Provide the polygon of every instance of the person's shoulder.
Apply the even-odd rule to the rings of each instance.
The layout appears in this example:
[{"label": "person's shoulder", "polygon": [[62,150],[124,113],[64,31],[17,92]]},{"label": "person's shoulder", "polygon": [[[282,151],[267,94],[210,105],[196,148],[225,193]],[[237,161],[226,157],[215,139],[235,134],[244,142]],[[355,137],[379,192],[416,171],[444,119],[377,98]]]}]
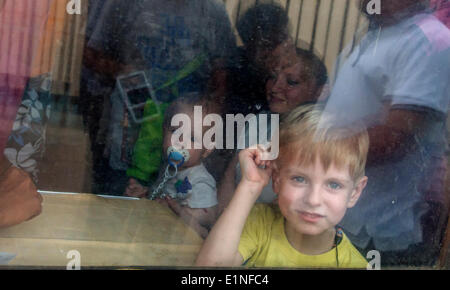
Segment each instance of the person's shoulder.
[{"label": "person's shoulder", "polygon": [[434,49],[434,50],[441,51],[450,48],[450,30],[435,16],[431,14],[424,14],[419,16],[415,19],[414,24],[422,33],[423,35],[429,42]]},{"label": "person's shoulder", "polygon": [[[398,24],[401,33],[399,39],[405,41],[404,45],[408,45],[412,48],[419,49],[423,47],[427,49],[427,54],[433,52],[445,50],[450,48],[450,30],[438,19],[433,14],[427,13],[421,13],[409,18]],[[399,45],[400,49],[405,46]]]},{"label": "person's shoulder", "polygon": [[342,241],[338,246],[338,256],[340,267],[346,268],[359,269],[366,269],[368,262],[352,243],[348,237],[343,233]]},{"label": "person's shoulder", "polygon": [[416,15],[407,21],[405,22],[407,26],[407,27],[414,26],[418,27],[424,31],[426,32],[428,31],[432,32],[449,33],[448,29],[434,14],[428,13],[422,13]]},{"label": "person's shoulder", "polygon": [[273,223],[275,221],[282,216],[278,206],[274,204],[257,203],[252,209],[249,216],[250,219],[258,219],[261,223],[266,225],[270,227]]}]

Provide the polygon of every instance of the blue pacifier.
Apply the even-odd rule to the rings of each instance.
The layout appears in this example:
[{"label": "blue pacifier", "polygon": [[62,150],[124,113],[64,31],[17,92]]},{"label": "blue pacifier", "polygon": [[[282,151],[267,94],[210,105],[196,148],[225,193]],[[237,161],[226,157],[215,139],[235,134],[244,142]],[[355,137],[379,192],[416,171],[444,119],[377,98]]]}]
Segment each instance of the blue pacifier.
[{"label": "blue pacifier", "polygon": [[167,151],[168,166],[166,168],[163,176],[163,180],[159,184],[153,191],[149,198],[153,200],[158,197],[162,197],[166,196],[166,193],[159,194],[163,188],[167,181],[175,177],[178,172],[178,168],[182,166],[186,162],[190,159],[189,150],[181,149],[177,149],[171,145]]},{"label": "blue pacifier", "polygon": [[170,146],[167,151],[168,157],[168,161],[169,165],[170,165],[177,168],[181,167],[184,163],[188,161],[190,156],[188,150],[182,149],[177,149],[172,146]]}]

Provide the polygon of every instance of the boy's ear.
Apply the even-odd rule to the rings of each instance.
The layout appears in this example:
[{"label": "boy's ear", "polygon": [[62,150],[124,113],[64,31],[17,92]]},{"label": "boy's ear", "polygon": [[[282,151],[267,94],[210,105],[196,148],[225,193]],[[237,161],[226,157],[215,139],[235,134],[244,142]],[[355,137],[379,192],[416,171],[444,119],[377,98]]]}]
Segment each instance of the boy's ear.
[{"label": "boy's ear", "polygon": [[356,185],[351,194],[347,207],[350,208],[354,207],[356,204],[362,193],[362,192],[366,186],[368,181],[368,177],[366,176],[365,176],[359,180]]}]

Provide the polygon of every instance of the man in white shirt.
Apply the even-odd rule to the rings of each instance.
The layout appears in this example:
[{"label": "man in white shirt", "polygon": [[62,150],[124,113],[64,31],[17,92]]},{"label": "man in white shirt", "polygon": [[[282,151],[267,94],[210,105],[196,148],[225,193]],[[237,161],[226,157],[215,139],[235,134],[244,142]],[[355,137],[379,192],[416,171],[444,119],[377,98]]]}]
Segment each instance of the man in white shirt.
[{"label": "man in white shirt", "polygon": [[[450,32],[440,21],[426,11],[427,1],[403,0],[398,1],[381,1],[381,14],[370,15],[370,30],[358,45],[353,45],[349,55],[343,53],[340,58],[348,57],[340,68],[326,105],[326,110],[340,115],[340,123],[336,126],[348,126],[355,122],[363,121],[369,132],[371,145],[368,158],[367,173],[370,181],[357,206],[348,212],[342,223],[343,228],[357,246],[365,251],[376,249],[382,252],[380,261],[385,265],[401,264],[430,264],[435,260],[437,253],[431,251],[426,239],[433,239],[423,235],[424,220],[433,209],[433,204],[444,204],[443,191],[429,195],[433,175],[438,171],[437,166],[445,162],[445,123],[450,97],[449,77],[450,73]],[[370,1],[361,1],[363,12]],[[422,248],[430,251],[423,254]],[[401,260],[408,255],[410,260]]]}]

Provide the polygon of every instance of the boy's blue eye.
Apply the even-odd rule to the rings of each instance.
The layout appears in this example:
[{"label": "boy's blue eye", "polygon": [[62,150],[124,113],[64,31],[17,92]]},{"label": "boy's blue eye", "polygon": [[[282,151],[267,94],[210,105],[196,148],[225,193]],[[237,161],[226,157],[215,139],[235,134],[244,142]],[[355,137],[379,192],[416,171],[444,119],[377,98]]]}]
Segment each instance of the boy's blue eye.
[{"label": "boy's blue eye", "polygon": [[293,180],[296,182],[301,183],[305,183],[306,181],[304,177],[300,176],[295,176],[294,178],[293,176]]},{"label": "boy's blue eye", "polygon": [[330,188],[334,190],[337,190],[342,188],[342,186],[338,183],[334,182],[330,182],[329,185]]}]

